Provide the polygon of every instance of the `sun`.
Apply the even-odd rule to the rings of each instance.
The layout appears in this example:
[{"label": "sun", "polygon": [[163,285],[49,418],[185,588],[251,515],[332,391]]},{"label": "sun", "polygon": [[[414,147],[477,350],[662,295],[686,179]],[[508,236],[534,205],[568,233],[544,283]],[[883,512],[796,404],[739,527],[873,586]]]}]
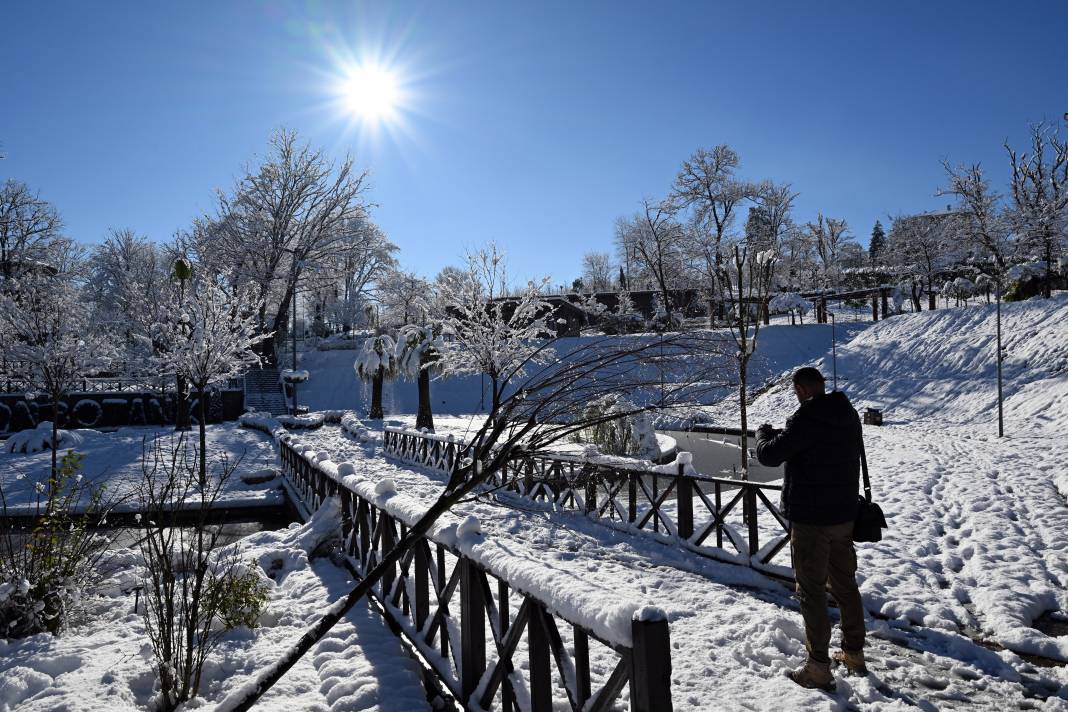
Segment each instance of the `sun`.
[{"label": "sun", "polygon": [[395,118],[400,100],[400,94],[397,77],[393,72],[383,66],[372,64],[362,64],[350,69],[343,81],[342,92],[345,105],[351,115],[369,123],[386,123]]}]

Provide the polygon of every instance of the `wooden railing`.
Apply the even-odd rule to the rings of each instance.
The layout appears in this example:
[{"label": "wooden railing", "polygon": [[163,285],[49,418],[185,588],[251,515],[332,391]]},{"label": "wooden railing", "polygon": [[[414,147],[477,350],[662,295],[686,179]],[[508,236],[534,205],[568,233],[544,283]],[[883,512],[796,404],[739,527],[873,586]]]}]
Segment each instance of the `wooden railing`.
[{"label": "wooden railing", "polygon": [[[671,712],[669,625],[659,610],[632,620],[629,645],[605,639],[580,622],[554,612],[558,605],[515,588],[505,577],[497,575],[449,544],[424,536],[384,575],[372,594],[405,638],[416,647],[442,683],[466,709],[544,712],[563,707],[576,711],[592,712],[612,709],[626,685],[629,689],[630,709],[636,712]],[[279,443],[282,471],[292,492],[311,510],[331,496],[340,497],[346,554],[359,575],[367,573],[408,531],[406,524],[324,472],[282,439]],[[426,453],[437,451],[435,462],[457,454],[458,443],[427,441]],[[516,656],[525,656],[525,666]]]},{"label": "wooden railing", "polygon": [[[793,568],[784,561],[788,555],[789,525],[774,502],[778,500],[781,485],[705,476],[679,465],[669,469],[631,469],[559,455],[520,454],[508,461],[503,469],[493,475],[486,485],[527,499],[581,512],[597,521],[629,531],[649,533],[662,541],[710,558],[751,567],[778,578],[793,580]],[[385,428],[383,451],[388,456],[450,474],[468,454],[470,446],[454,439],[394,428]]]}]

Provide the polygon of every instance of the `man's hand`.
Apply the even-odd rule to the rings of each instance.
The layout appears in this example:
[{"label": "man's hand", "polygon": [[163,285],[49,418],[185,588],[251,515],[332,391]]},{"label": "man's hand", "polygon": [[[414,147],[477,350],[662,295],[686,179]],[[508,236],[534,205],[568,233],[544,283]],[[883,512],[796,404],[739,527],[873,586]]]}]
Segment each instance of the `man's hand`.
[{"label": "man's hand", "polygon": [[776,436],[780,432],[769,423],[764,423],[757,428],[757,435],[763,439],[770,439]]}]

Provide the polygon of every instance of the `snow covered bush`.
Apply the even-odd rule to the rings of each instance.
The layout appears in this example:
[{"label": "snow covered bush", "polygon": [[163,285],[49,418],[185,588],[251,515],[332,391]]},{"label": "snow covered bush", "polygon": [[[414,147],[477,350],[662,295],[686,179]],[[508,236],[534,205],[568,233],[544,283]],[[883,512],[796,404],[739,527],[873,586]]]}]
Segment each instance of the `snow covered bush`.
[{"label": "snow covered bush", "polygon": [[61,459],[56,473],[35,484],[37,495],[33,511],[36,523],[31,526],[14,523],[8,519],[6,499],[0,486],[0,586],[0,637],[13,638],[44,632],[58,634],[67,626],[83,597],[100,578],[98,564],[109,543],[108,539],[92,532],[88,526],[89,521],[107,512],[103,487],[90,485],[81,475],[83,457],[69,450]]},{"label": "snow covered bush", "polygon": [[6,450],[11,453],[23,453],[30,454],[44,451],[46,449],[52,449],[53,437],[58,441],[58,449],[79,447],[83,441],[83,436],[77,432],[65,430],[53,429],[51,421],[43,421],[35,428],[18,432],[9,437],[6,443]]},{"label": "snow covered bush", "polygon": [[289,369],[285,369],[280,372],[280,381],[284,383],[303,383],[309,380],[309,371],[301,369],[295,370]]},{"label": "snow covered bush", "polygon": [[[169,711],[198,695],[204,661],[221,640],[223,634],[234,627],[255,625],[265,604],[267,591],[257,566],[251,566],[242,560],[239,547],[221,547],[221,527],[209,525],[209,516],[237,464],[223,459],[206,479],[202,476],[197,449],[188,447],[183,434],[164,443],[157,438],[142,456],[142,481],[137,493],[142,513],[140,549],[145,562],[143,615],[146,634],[153,650],[159,682],[158,709]],[[185,516],[178,521],[179,509]]]},{"label": "snow covered bush", "polygon": [[651,413],[634,413],[637,409],[635,405],[618,394],[607,394],[587,404],[582,414],[583,419],[594,423],[578,433],[577,440],[595,445],[602,454],[637,457],[643,459],[655,459],[660,455]]}]

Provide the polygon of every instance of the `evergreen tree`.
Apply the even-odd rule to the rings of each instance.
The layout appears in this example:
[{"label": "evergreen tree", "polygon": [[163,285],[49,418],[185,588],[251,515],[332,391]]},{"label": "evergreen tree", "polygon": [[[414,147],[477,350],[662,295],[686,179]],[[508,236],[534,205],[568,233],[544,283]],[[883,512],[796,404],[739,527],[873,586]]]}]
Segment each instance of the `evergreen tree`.
[{"label": "evergreen tree", "polygon": [[874,265],[881,260],[885,249],[886,241],[886,236],[881,222],[877,220],[873,228],[868,250],[870,264]]}]

